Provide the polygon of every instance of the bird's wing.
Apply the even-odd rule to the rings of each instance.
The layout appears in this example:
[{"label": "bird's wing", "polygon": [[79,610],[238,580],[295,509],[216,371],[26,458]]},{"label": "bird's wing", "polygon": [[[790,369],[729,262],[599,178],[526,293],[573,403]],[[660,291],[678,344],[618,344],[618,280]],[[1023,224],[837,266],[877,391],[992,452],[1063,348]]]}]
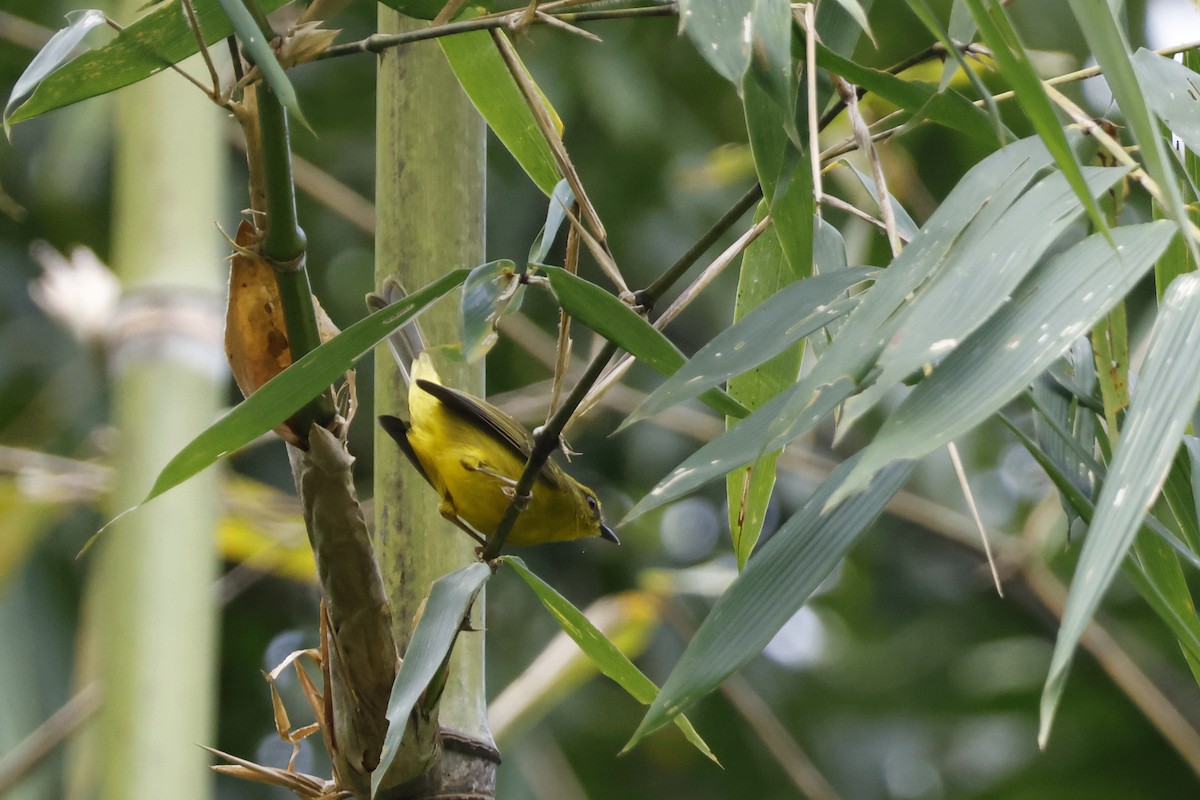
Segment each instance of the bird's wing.
[{"label": "bird's wing", "polygon": [[[423,379],[417,379],[417,385],[440,401],[446,408],[470,424],[477,424],[492,433],[522,460],[528,460],[532,450],[532,439],[520,423],[499,408],[452,388]],[[540,477],[556,488],[560,487],[561,481],[553,465],[547,460],[540,471]]]},{"label": "bird's wing", "polygon": [[381,426],[397,444],[401,450],[425,480],[432,485],[432,482],[429,477],[408,440],[407,435],[409,428],[409,424],[398,417],[386,415],[382,415],[378,417]]}]

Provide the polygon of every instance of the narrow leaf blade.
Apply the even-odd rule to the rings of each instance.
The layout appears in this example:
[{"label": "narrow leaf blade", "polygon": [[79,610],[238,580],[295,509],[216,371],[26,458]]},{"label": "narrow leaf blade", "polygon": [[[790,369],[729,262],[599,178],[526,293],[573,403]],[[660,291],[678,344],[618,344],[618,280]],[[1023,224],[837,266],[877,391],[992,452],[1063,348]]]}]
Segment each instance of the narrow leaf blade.
[{"label": "narrow leaf blade", "polygon": [[[682,353],[661,333],[619,299],[601,288],[561,268],[545,267],[544,271],[559,302],[568,313],[602,336],[616,343],[628,352],[664,375],[673,374],[686,360]],[[714,389],[704,393],[702,399],[716,411],[730,416],[743,417],[749,412],[743,406],[724,392]]]},{"label": "narrow leaf blade", "polygon": [[[527,584],[564,631],[592,661],[600,672],[618,684],[637,701],[645,705],[650,704],[658,694],[658,688],[578,609],[552,587],[531,571],[520,557],[506,556],[502,560],[513,568]],[[689,742],[708,758],[719,764],[717,758],[686,717],[678,716],[676,723]]]},{"label": "narrow leaf blade", "polygon": [[1175,233],[1171,225],[1162,221],[1116,229],[1112,233],[1117,250],[1098,233],[1052,259],[1014,293],[1014,298],[947,357],[887,418],[840,491],[848,495],[865,486],[873,472],[898,458],[918,459],[975,427],[1016,396],[1136,286],[1137,281],[1150,270]]},{"label": "narrow leaf blade", "polygon": [[462,347],[463,356],[468,363],[474,363],[485,356],[498,339],[496,328],[499,319],[515,305],[519,306],[523,288],[516,273],[516,265],[510,260],[503,259],[481,265],[471,270],[464,283],[461,301]]},{"label": "narrow leaf blade", "polygon": [[244,49],[251,59],[261,72],[267,84],[283,106],[307,128],[311,129],[304,117],[294,90],[269,41],[250,12],[241,0],[218,0]]},{"label": "narrow leaf blade", "polygon": [[879,271],[872,268],[856,267],[817,276],[785,286],[709,342],[636,408],[622,426],[650,417],[669,407],[693,398],[702,392],[768,360],[827,324],[851,311],[857,302],[857,298],[843,296],[847,290],[874,277]]},{"label": "narrow leaf blade", "polygon": [[1085,541],[1069,593],[1042,698],[1039,738],[1043,745],[1048,736],[1076,646],[1131,545],[1145,513],[1160,490],[1200,392],[1200,275],[1188,274],[1175,279],[1168,291],[1151,334],[1138,389],[1129,410],[1119,445],[1101,491],[1096,512]]},{"label": "narrow leaf blade", "polygon": [[626,748],[630,747],[702,698],[756,655],[803,604],[900,489],[913,468],[910,462],[899,463],[883,471],[868,490],[829,511],[823,511],[828,498],[853,466],[854,458],[837,467],[800,511],[773,535],[716,603],[669,676]]},{"label": "narrow leaf blade", "polygon": [[105,23],[105,16],[100,10],[91,9],[68,14],[68,26],[56,32],[37,54],[14,84],[4,110],[4,120],[6,128],[14,111],[29,98],[43,81],[71,58],[87,33]]},{"label": "narrow leaf blade", "polygon": [[[31,97],[17,108],[6,111],[6,123],[16,123],[131,84],[151,76],[197,52],[196,35],[182,9],[180,0],[173,0],[158,7],[129,25],[105,46],[87,52],[58,69],[39,82]],[[216,0],[192,0],[202,39],[208,45],[228,36],[233,29]],[[264,12],[270,12],[283,5],[287,0],[263,0],[259,4]]]},{"label": "narrow leaf blade", "polygon": [[434,581],[392,687],[387,709],[388,729],[384,739],[379,765],[372,774],[372,797],[378,791],[380,783],[398,754],[409,718],[422,694],[447,660],[464,618],[482,587],[493,573],[489,565],[477,561]]},{"label": "narrow leaf blade", "polygon": [[[491,37],[486,31],[475,31],[451,36],[440,37],[438,41],[464,91],[496,136],[540,190],[550,196],[560,178],[554,156],[520,90]],[[558,119],[551,107],[551,117]],[[549,102],[543,95],[542,99],[549,107]]]},{"label": "narrow leaf blade", "polygon": [[307,354],[273,378],[194,439],[172,458],[159,474],[143,504],[196,474],[224,455],[245,445],[258,436],[269,431],[334,382],[359,359],[390,334],[461,283],[468,274],[468,270],[456,270],[407,297],[401,302],[382,309],[361,320]]},{"label": "narrow leaf blade", "polygon": [[1109,229],[1100,207],[1088,190],[1079,164],[1060,125],[1053,106],[1040,80],[1016,31],[997,0],[966,0],[972,16],[998,65],[1001,73],[1011,84],[1019,104],[1037,132],[1043,139],[1059,167],[1083,204],[1097,230],[1103,233]]}]

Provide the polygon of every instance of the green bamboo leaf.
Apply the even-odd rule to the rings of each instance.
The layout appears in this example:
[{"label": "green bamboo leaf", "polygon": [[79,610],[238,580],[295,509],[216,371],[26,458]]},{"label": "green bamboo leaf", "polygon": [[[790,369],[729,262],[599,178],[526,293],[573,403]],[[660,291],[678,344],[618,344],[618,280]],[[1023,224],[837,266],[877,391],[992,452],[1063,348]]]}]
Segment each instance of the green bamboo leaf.
[{"label": "green bamboo leaf", "polygon": [[[1192,513],[1200,518],[1200,440],[1190,434],[1183,437],[1183,444],[1188,458],[1191,495],[1193,506]],[[1200,548],[1194,540],[1191,545],[1200,553]]]},{"label": "green bamboo leaf", "polygon": [[[15,92],[5,113],[5,125],[31,119],[52,110],[118,89],[149,77],[197,52],[196,36],[178,0],[173,0],[161,5],[129,25],[105,46],[85,53],[39,81],[31,96],[18,107],[11,108]],[[228,36],[233,29],[217,0],[192,0],[203,42],[211,44]],[[266,13],[281,6],[288,0],[262,0],[260,6]]]},{"label": "green bamboo leaf", "polygon": [[[474,31],[451,36],[439,37],[438,41],[463,90],[500,141],[537,186],[549,196],[561,178],[553,154],[517,84],[487,31]],[[554,118],[558,119],[547,99],[541,96]],[[463,14],[463,19],[477,16],[478,12]]]},{"label": "green bamboo leaf", "polygon": [[[686,358],[663,334],[616,297],[597,286],[557,267],[543,267],[554,293],[567,313],[664,375],[671,375],[685,363]],[[713,389],[703,394],[701,399],[715,410],[725,415],[744,417],[750,412],[724,392]]]},{"label": "green bamboo leaf", "polygon": [[[1151,109],[1185,143],[1182,152],[1182,191],[1189,197],[1200,195],[1200,129],[1200,116],[1194,109],[1200,77],[1194,70],[1200,69],[1200,52],[1190,50],[1183,53],[1183,65],[1150,51],[1140,50],[1133,57],[1134,68]],[[1155,276],[1156,299],[1160,302],[1167,288],[1175,277],[1198,268],[1194,250],[1188,236],[1176,240],[1156,265]],[[1200,225],[1200,210],[1190,203],[1186,209],[1192,222]],[[1170,213],[1156,204],[1153,209],[1155,218],[1170,218]]]},{"label": "green bamboo leaf", "polygon": [[312,131],[300,108],[298,99],[285,71],[278,60],[274,49],[256,20],[242,0],[218,0],[249,59],[259,68],[267,85],[287,111],[307,129]]},{"label": "green bamboo leaf", "polygon": [[1002,144],[1014,138],[1003,122],[997,105],[990,92],[964,56],[958,43],[969,43],[975,32],[974,22],[962,0],[956,0],[952,8],[949,33],[943,30],[936,16],[924,0],[907,0],[910,8],[925,26],[937,39],[951,58],[947,59],[938,86],[939,93],[945,91],[950,84],[956,67],[962,69],[978,96],[984,99],[992,127],[998,140]]},{"label": "green bamboo leaf", "polygon": [[[727,479],[727,494],[731,535],[739,568],[744,565],[760,535],[775,482],[775,464],[779,453],[766,454],[741,472],[730,474]],[[734,328],[744,322],[747,317],[789,287],[799,285],[788,263],[774,225],[763,232],[746,250],[743,256],[734,310]],[[728,388],[729,394],[751,410],[758,408],[797,379],[804,350],[802,339],[796,339],[777,349],[770,359],[736,377],[730,376]],[[755,216],[756,223],[767,217],[767,206],[764,200]],[[767,339],[775,339],[770,332],[764,331],[761,335]],[[727,418],[727,427],[732,427],[736,420]],[[677,380],[679,371],[668,380]]]},{"label": "green bamboo leaf", "polygon": [[709,342],[641,403],[620,427],[652,416],[754,367],[783,352],[790,346],[853,309],[859,298],[844,296],[848,289],[875,277],[881,271],[866,267],[855,267],[816,276],[772,291],[767,299]]},{"label": "green bamboo leaf", "polygon": [[524,288],[517,273],[515,263],[506,258],[481,265],[471,270],[464,283],[461,301],[462,348],[463,356],[468,363],[475,363],[487,354],[498,339],[496,325],[501,317],[519,307]]},{"label": "green bamboo leaf", "polygon": [[528,258],[528,265],[540,265],[544,263],[563,223],[567,218],[567,213],[575,202],[575,196],[567,181],[563,179],[556,184],[549,200],[546,220],[531,246]]},{"label": "green bamboo leaf", "polygon": [[[1165,194],[1167,214],[1183,232],[1187,230],[1188,216],[1159,122],[1147,104],[1147,90],[1139,80],[1131,60],[1129,46],[1117,20],[1113,8],[1107,4],[1096,4],[1082,0],[1070,0],[1071,7],[1092,53],[1095,57],[1139,147],[1139,153],[1149,174]],[[1200,249],[1190,236],[1184,236],[1194,261],[1200,261]]]},{"label": "green bamboo leaf", "polygon": [[469,271],[455,270],[394,305],[388,306],[361,320],[307,354],[277,375],[190,442],[162,469],[142,505],[196,474],[223,456],[239,448],[272,429],[341,377],[355,362],[391,333],[464,281]]},{"label": "green bamboo leaf", "polygon": [[[1046,414],[1047,420],[1036,414],[1033,420],[1035,433],[1039,443],[1045,452],[1083,494],[1089,497],[1093,496],[1095,475],[1088,461],[1080,457],[1077,451],[1082,450],[1090,454],[1094,451],[1096,439],[1096,416],[1080,402],[1080,397],[1088,398],[1095,389],[1096,381],[1094,356],[1088,337],[1079,337],[1063,360],[1071,371],[1064,376],[1061,370],[1056,374],[1054,367],[1032,384],[1032,395],[1037,405]],[[1080,516],[1071,503],[1060,497],[1064,511],[1068,517],[1068,532]],[[1067,433],[1070,444],[1062,440],[1047,425],[1052,424]],[[1079,393],[1068,390],[1064,384],[1068,379]]]},{"label": "green bamboo leaf", "polygon": [[908,81],[886,72],[865,67],[838,54],[818,43],[817,62],[819,66],[843,77],[855,85],[863,87],[887,101],[911,113],[918,119],[927,118],[948,128],[959,131],[983,142],[995,145],[1001,141],[987,114],[960,94],[952,90],[938,91],[937,87],[920,81]]},{"label": "green bamboo leaf", "polygon": [[870,27],[866,12],[862,5],[856,0],[835,0],[847,13],[870,39],[873,44],[877,44],[874,35]]},{"label": "green bamboo leaf", "polygon": [[476,562],[439,578],[433,583],[393,684],[387,709],[388,729],[385,737],[378,767],[372,773],[372,797],[398,754],[406,728],[421,696],[437,675],[444,670],[464,618],[483,586],[492,574],[491,566]]},{"label": "green bamboo leaf", "polygon": [[1182,139],[1188,149],[1194,152],[1200,152],[1200,110],[1196,98],[1200,90],[1200,75],[1172,59],[1142,48],[1133,55],[1132,62],[1138,84],[1150,109],[1157,115],[1170,130]]},{"label": "green bamboo leaf", "polygon": [[[948,35],[951,45],[956,42],[966,45],[972,41],[977,29],[969,9],[963,0],[953,0],[950,16]],[[959,53],[959,58],[962,59],[958,65],[966,70],[977,92],[988,101],[994,109],[995,104],[991,99],[991,93],[987,91],[978,77]],[[938,85],[943,89],[951,80],[955,71],[953,63],[947,62]],[[958,50],[957,46],[952,49]]]},{"label": "green bamboo leaf", "polygon": [[1162,497],[1166,504],[1191,552],[1200,554],[1200,517],[1198,517],[1193,490],[1195,478],[1188,440],[1194,438],[1185,436],[1184,441],[1178,450],[1162,491]]},{"label": "green bamboo leaf", "polygon": [[46,78],[74,56],[76,49],[91,30],[105,23],[106,17],[100,10],[71,11],[67,16],[68,26],[56,32],[37,54],[14,84],[4,110],[4,125],[7,133],[10,118],[18,107],[28,99]]},{"label": "green bamboo leaf", "polygon": [[[658,688],[578,609],[552,587],[531,571],[520,557],[504,556],[501,560],[513,568],[541,601],[562,629],[592,661],[600,672],[618,684],[636,700],[644,705],[650,704],[658,694]],[[679,715],[674,720],[689,742],[708,758],[719,764],[716,757],[685,716]]]},{"label": "green bamboo leaf", "polygon": [[810,161],[797,144],[799,137],[795,130],[795,115],[784,109],[750,78],[744,84],[744,114],[756,171],[764,196],[770,205],[774,229],[796,280],[812,274],[813,232],[815,213]]},{"label": "green bamboo leaf", "polygon": [[[951,251],[941,269],[900,312],[893,324],[902,335],[894,336],[877,361],[882,371],[873,384],[848,403],[839,430],[846,431],[894,386],[923,365],[936,362],[1005,305],[1018,284],[1076,219],[1082,210],[1075,191],[1063,174],[1055,172],[1036,184],[995,222],[982,227],[979,221],[972,224],[976,237],[967,236]],[[1083,172],[1090,196],[1102,194],[1126,174],[1126,169],[1090,167]]]},{"label": "green bamboo leaf", "polygon": [[625,749],[629,748],[703,697],[756,656],[803,604],[883,510],[888,501],[900,490],[912,470],[912,463],[895,464],[880,474],[867,491],[825,512],[826,500],[854,465],[853,458],[838,466],[805,504],[760,550],[715,604],[669,676]]},{"label": "green bamboo leaf", "polygon": [[[1200,664],[1200,622],[1189,599],[1180,593],[1173,577],[1164,570],[1161,563],[1152,564],[1147,570],[1140,560],[1137,564],[1127,567],[1126,571],[1142,595],[1175,636],[1189,661]],[[1090,499],[1076,488],[1070,479],[1038,445],[1001,413],[998,417],[1018,438],[1059,489],[1065,501],[1071,504],[1076,514],[1086,523],[1091,523],[1096,509]],[[1174,548],[1176,553],[1188,559],[1193,567],[1197,566],[1196,558],[1178,543],[1170,533],[1152,516],[1145,516],[1138,539],[1150,543],[1154,542]],[[1141,543],[1140,548],[1148,559],[1159,561],[1165,556]],[[1057,431],[1066,441],[1071,438],[1065,431]],[[1097,464],[1098,475],[1103,473],[1103,468]]]},{"label": "green bamboo leaf", "polygon": [[1200,393],[1200,275],[1186,274],[1174,280],[1165,298],[1151,334],[1141,375],[1112,464],[1107,475],[1069,593],[1042,698],[1039,740],[1045,745],[1075,649],[1140,526],[1141,519],[1159,492]]},{"label": "green bamboo leaf", "polygon": [[[1146,534],[1144,529],[1134,539],[1131,558],[1127,563],[1127,573],[1132,574],[1141,594],[1167,624],[1179,641],[1181,649],[1195,678],[1200,682],[1200,652],[1194,648],[1200,642],[1200,618],[1196,617],[1195,604],[1177,556],[1163,540]],[[1173,620],[1179,620],[1187,627],[1183,637],[1177,631]]]},{"label": "green bamboo leaf", "polygon": [[[873,365],[878,354],[895,335],[897,311],[905,308],[911,296],[924,284],[945,270],[948,254],[954,247],[965,247],[987,233],[1026,190],[1035,177],[1052,163],[1052,158],[1039,137],[1029,137],[993,153],[970,170],[926,223],[914,239],[879,277],[846,321],[844,329],[814,369],[819,384],[828,382],[841,375],[860,377]],[[1073,136],[1077,143],[1083,137]]]},{"label": "green bamboo leaf", "polygon": [[624,524],[646,512],[672,501],[713,480],[759,459],[763,454],[780,449],[786,443],[781,436],[774,436],[776,421],[793,406],[801,406],[800,413],[791,412],[792,429],[800,431],[808,430],[833,413],[834,409],[856,390],[856,382],[844,377],[829,384],[816,385],[809,376],[776,396],[738,424],[707,443],[677,466],[630,510],[620,524]]},{"label": "green bamboo leaf", "polygon": [[746,32],[750,29],[752,16],[757,0],[679,0],[679,12],[681,32],[686,33],[703,58],[720,74],[740,89],[742,81],[750,62],[751,54],[750,42]]},{"label": "green bamboo leaf", "polygon": [[[906,210],[889,191],[887,198],[896,222],[898,234],[906,241],[910,241],[915,237],[918,227]],[[876,182],[860,170],[848,160],[840,159],[838,163],[850,169],[863,187],[870,195],[878,207],[882,208]]]},{"label": "green bamboo leaf", "polygon": [[895,331],[890,322],[909,296],[944,264],[945,253],[962,237],[967,226],[984,230],[1008,208],[1025,189],[1030,180],[1053,161],[1039,137],[1031,137],[1008,146],[985,159],[967,173],[910,244],[862,297],[834,340],[814,366],[813,371],[734,427],[712,440],[670,472],[649,494],[642,498],[626,516],[626,521],[675,499],[768,453],[777,450],[817,424],[850,396]]},{"label": "green bamboo leaf", "polygon": [[749,62],[749,69],[738,84],[744,92],[746,80],[756,82],[764,88],[773,102],[780,108],[784,115],[783,123],[791,138],[798,142],[800,137],[795,125],[795,116],[797,92],[797,78],[792,59],[792,12],[789,0],[756,0],[749,30],[745,32],[749,35],[751,58]]},{"label": "green bamboo leaf", "polygon": [[1083,205],[1097,230],[1106,234],[1108,225],[1103,213],[1087,188],[1080,166],[1059,122],[1054,109],[1017,33],[997,0],[965,0],[971,13],[1003,76],[1015,91],[1018,102],[1038,134],[1042,138]]},{"label": "green bamboo leaf", "polygon": [[680,31],[687,34],[699,52],[717,72],[733,84],[741,96],[745,79],[750,71],[771,97],[784,109],[793,109],[795,105],[795,79],[791,56],[791,7],[787,0],[679,0]]},{"label": "green bamboo leaf", "polygon": [[814,229],[813,260],[814,270],[822,274],[826,274],[846,268],[848,264],[845,241],[840,231],[822,218],[816,218]]},{"label": "green bamboo leaf", "polygon": [[[839,4],[822,2],[817,4],[816,17],[817,28],[820,40],[833,51],[848,55],[853,53],[861,39],[863,31],[862,26]],[[875,0],[858,0],[858,4],[865,14],[869,14]],[[825,104],[819,103],[819,107]]]},{"label": "green bamboo leaf", "polygon": [[918,459],[977,426],[1016,396],[1133,289],[1139,279],[1150,270],[1175,233],[1172,226],[1162,221],[1113,229],[1116,250],[1098,233],[1044,263],[1012,294],[1014,298],[955,349],[889,415],[854,470],[832,499],[832,503],[866,486],[874,472],[896,459]]}]

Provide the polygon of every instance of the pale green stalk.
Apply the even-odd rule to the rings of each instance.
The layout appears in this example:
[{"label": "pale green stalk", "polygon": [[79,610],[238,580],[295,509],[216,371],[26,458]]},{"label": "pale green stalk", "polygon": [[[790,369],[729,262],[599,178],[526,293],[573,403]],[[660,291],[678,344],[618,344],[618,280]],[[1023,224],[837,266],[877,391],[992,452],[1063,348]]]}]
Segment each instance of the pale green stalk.
[{"label": "pale green stalk", "polygon": [[[474,266],[484,261],[485,129],[482,120],[462,92],[436,42],[425,42],[388,50],[380,56],[377,94],[376,283],[393,274],[413,291],[452,269]],[[473,560],[475,543],[437,514],[438,497],[404,459],[391,439],[376,431],[375,506],[378,557],[393,611],[396,645],[402,654],[409,640],[418,610],[433,580]],[[468,632],[458,638],[440,712],[440,724],[490,746],[484,690],[482,632]],[[463,756],[450,746],[435,772],[429,794],[455,787],[489,794],[495,764],[481,756]],[[400,377],[388,349],[377,348],[375,399],[377,412],[407,416]],[[458,342],[457,307],[450,297],[421,317],[422,331],[432,345]],[[447,384],[482,395],[483,367],[438,362]],[[414,29],[417,25],[380,5],[378,30],[384,34]],[[474,609],[473,626],[482,631],[482,594]],[[419,764],[421,753],[408,753],[401,759]],[[405,747],[424,748],[428,743],[407,740]]]},{"label": "pale green stalk", "polygon": [[[158,471],[187,441],[214,419],[225,380],[221,303],[225,280],[222,242],[213,224],[219,212],[224,157],[221,111],[174,73],[168,72],[124,90],[117,96],[113,264],[124,285],[123,303],[109,351],[114,423],[119,435],[110,513],[129,507],[143,497]],[[213,742],[217,613],[213,584],[218,568],[213,536],[218,514],[215,471],[210,470],[111,526],[85,558],[88,575],[77,685],[99,681],[104,703],[71,765],[71,796],[129,800],[209,798],[213,790],[208,755],[196,745]],[[125,16],[142,3],[132,0]]]}]

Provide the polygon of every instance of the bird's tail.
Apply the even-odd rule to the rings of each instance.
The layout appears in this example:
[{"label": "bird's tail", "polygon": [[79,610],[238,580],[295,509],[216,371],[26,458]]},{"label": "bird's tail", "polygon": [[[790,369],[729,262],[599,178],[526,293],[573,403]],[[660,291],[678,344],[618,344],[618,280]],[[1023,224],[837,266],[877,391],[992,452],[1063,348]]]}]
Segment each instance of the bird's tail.
[{"label": "bird's tail", "polygon": [[[406,386],[411,386],[413,381],[413,366],[420,354],[426,350],[426,344],[415,319],[393,332],[386,340],[400,370]],[[401,301],[407,296],[407,292],[395,278],[387,277],[379,292],[373,292],[366,295],[366,304],[371,313]]]}]

